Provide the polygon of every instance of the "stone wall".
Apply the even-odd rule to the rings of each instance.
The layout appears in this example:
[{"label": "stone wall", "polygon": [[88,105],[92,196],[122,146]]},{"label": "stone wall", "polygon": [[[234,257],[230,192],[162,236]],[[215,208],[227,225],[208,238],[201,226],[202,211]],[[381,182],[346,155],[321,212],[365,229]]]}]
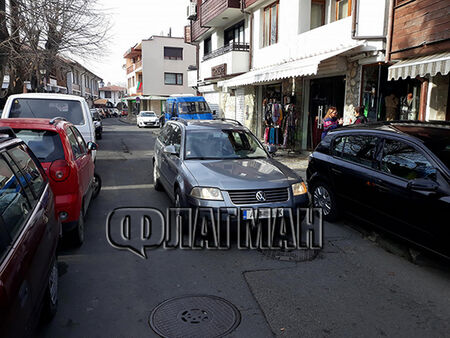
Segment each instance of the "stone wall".
[{"label": "stone wall", "polygon": [[344,124],[349,124],[355,120],[354,115],[354,108],[359,105],[360,99],[361,72],[362,68],[357,61],[355,62],[348,62],[348,66],[346,76],[346,87],[344,111]]}]

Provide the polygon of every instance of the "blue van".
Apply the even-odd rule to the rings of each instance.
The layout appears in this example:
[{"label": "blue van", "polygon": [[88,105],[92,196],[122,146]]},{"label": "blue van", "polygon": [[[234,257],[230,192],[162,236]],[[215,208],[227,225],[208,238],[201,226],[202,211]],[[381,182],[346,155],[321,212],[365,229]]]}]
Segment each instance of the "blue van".
[{"label": "blue van", "polygon": [[[166,103],[166,107],[164,115],[164,120],[169,120],[174,117],[185,119],[194,119],[211,120],[213,119],[213,115],[204,97],[189,95],[184,96],[172,96],[167,99]],[[160,121],[163,122],[159,125],[164,125],[164,121]]]}]

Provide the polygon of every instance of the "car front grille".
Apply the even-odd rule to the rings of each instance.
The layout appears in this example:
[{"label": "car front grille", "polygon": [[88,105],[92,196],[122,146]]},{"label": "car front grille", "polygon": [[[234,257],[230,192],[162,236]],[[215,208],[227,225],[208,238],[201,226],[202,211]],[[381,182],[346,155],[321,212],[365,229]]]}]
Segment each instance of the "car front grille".
[{"label": "car front grille", "polygon": [[[287,188],[281,188],[279,189],[243,190],[229,191],[228,192],[232,202],[237,205],[244,204],[256,204],[278,202],[283,202],[289,200],[289,193]],[[258,192],[263,192],[265,196],[265,201],[258,200],[256,196]]]}]

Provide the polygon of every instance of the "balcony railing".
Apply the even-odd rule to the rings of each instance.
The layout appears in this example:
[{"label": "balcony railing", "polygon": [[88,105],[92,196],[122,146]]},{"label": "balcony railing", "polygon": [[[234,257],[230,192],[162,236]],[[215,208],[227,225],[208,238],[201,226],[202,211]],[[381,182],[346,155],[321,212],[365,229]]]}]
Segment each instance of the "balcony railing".
[{"label": "balcony railing", "polygon": [[208,54],[203,57],[203,61],[206,61],[211,59],[225,54],[234,51],[242,51],[246,52],[249,51],[249,44],[245,44],[229,43],[231,44],[222,47]]},{"label": "balcony railing", "polygon": [[141,60],[135,63],[135,69],[138,69],[142,67],[142,60]]},{"label": "balcony railing", "polygon": [[133,72],[134,70],[135,72],[135,64],[133,64],[127,68],[127,75]]}]

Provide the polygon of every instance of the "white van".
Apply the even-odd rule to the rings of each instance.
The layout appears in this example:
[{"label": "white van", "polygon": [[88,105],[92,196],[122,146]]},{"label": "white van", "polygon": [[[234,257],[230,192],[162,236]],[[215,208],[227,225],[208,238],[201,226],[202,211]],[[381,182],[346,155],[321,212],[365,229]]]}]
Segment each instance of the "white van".
[{"label": "white van", "polygon": [[11,95],[7,100],[2,113],[1,118],[47,118],[62,117],[76,126],[84,138],[86,142],[95,142],[95,129],[89,108],[86,100],[82,97],[72,95],[60,94],[32,93]]}]

